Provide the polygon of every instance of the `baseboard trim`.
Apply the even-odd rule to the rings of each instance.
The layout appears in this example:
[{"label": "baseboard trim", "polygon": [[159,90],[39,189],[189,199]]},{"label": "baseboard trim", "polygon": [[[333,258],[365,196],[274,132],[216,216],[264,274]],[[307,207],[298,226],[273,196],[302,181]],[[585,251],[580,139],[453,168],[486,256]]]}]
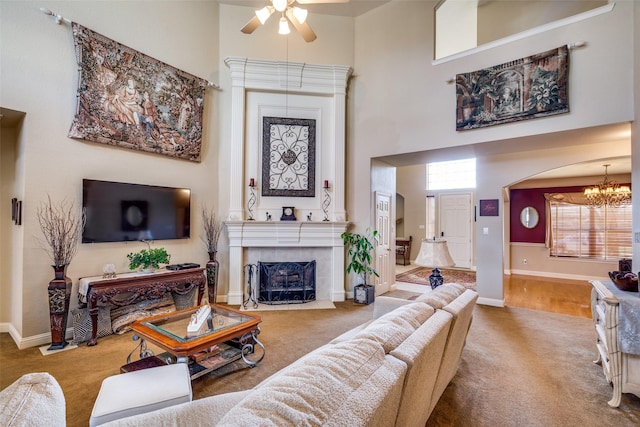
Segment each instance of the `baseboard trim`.
[{"label": "baseboard trim", "polygon": [[490,298],[480,297],[477,300],[477,304],[498,307],[504,307],[504,300]]},{"label": "baseboard trim", "polygon": [[511,270],[510,273],[512,275],[522,275],[543,277],[552,278],[557,278],[571,280],[582,280],[587,281],[595,279],[602,279],[609,280],[606,276],[597,277],[591,276],[587,276],[572,274],[539,271],[523,270]]},{"label": "baseboard trim", "polygon": [[[51,343],[51,334],[49,332],[24,338],[11,323],[0,323],[0,333],[8,333],[15,342],[17,347],[21,350],[32,347],[37,347]],[[73,328],[67,328],[65,336],[68,341],[73,340]]]}]

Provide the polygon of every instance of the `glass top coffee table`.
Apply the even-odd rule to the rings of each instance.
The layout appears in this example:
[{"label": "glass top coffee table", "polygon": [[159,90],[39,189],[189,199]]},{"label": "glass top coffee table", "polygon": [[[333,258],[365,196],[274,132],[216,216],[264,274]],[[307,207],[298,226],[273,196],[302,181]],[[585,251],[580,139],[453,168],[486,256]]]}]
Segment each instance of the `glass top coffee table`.
[{"label": "glass top coffee table", "polygon": [[[153,356],[152,352],[146,350],[145,340],[158,346],[174,357],[178,363],[189,363],[192,379],[196,378],[235,361],[241,358],[248,366],[253,367],[263,359],[265,352],[264,345],[258,340],[260,316],[217,305],[211,304],[211,314],[197,332],[188,334],[186,328],[199,307],[195,307],[141,319],[133,323],[134,340],[140,339],[140,357]],[[255,356],[256,345],[262,349],[259,358]],[[250,360],[248,355],[254,355]]]}]

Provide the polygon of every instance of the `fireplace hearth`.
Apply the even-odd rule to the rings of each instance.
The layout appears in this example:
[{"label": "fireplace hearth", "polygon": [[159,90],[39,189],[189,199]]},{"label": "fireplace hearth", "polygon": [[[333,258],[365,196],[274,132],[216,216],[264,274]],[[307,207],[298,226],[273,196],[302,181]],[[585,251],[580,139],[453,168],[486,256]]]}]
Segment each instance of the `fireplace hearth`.
[{"label": "fireplace hearth", "polygon": [[316,300],[315,280],[316,276],[315,270],[316,260],[307,262],[258,262],[258,281],[259,285],[258,294],[258,302],[266,304],[289,304],[304,303]]}]

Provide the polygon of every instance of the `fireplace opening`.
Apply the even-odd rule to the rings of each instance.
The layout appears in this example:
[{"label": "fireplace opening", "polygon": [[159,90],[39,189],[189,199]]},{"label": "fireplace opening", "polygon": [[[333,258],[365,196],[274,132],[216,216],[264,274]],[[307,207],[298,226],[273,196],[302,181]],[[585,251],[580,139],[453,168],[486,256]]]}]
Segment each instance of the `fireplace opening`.
[{"label": "fireplace opening", "polygon": [[258,262],[259,289],[258,296],[258,302],[266,304],[280,304],[303,303],[316,300],[315,277],[315,270],[316,260],[307,262]]}]

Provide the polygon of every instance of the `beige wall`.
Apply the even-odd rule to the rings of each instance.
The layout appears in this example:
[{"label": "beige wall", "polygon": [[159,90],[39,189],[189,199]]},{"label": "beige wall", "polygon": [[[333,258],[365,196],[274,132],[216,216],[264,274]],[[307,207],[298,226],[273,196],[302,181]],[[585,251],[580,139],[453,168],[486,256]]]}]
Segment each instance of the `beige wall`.
[{"label": "beige wall", "polygon": [[[410,259],[414,260],[419,253],[421,240],[426,237],[426,197],[427,193],[425,189],[426,181],[426,165],[421,164],[412,166],[403,167],[397,168],[397,192],[405,197],[404,212],[404,237],[413,236]],[[422,224],[423,228],[419,228]]]},{"label": "beige wall", "polygon": [[[612,12],[452,61],[433,63],[433,2],[390,2],[357,18],[312,15],[309,22],[320,37],[309,45],[293,34],[286,39],[275,35],[275,19],[249,36],[238,31],[251,17],[252,8],[220,5],[213,1],[171,1],[150,3],[146,1],[5,1],[0,2],[0,38],[2,57],[0,106],[28,113],[21,132],[16,170],[18,195],[24,202],[24,225],[17,231],[15,283],[1,283],[3,295],[9,287],[17,293],[11,325],[25,344],[46,340],[49,329],[45,286],[52,277],[48,259],[35,242],[40,232],[34,217],[36,206],[48,195],[80,202],[80,181],[83,177],[185,187],[193,189],[192,238],[187,241],[161,241],[176,262],[191,261],[204,263],[206,255],[199,239],[201,226],[197,209],[202,203],[212,204],[223,217],[229,209],[228,188],[230,149],[230,77],[223,60],[229,56],[285,60],[354,66],[348,97],[347,150],[347,208],[349,219],[361,230],[372,224],[372,159],[404,153],[436,153],[445,157],[476,155],[480,160],[477,198],[501,198],[505,186],[552,167],[629,151],[628,142],[591,147],[545,147],[546,136],[562,131],[634,120],[640,95],[634,81],[633,65],[638,69],[638,47],[633,48],[634,26],[638,26],[637,2],[618,1]],[[77,75],[71,31],[38,11],[44,6],[104,35],[186,71],[219,84],[221,91],[210,90],[206,98],[202,163],[195,163],[73,140],[66,137],[74,110]],[[505,62],[583,39],[588,45],[571,53],[570,114],[465,132],[455,132],[455,88],[445,82],[459,73]],[[484,301],[499,301],[502,297],[502,258],[495,256],[505,249],[502,217],[480,220],[477,227],[490,227],[490,236],[477,236],[478,289]],[[141,248],[135,244],[83,244],[67,273],[76,282],[79,277],[99,274],[104,262],[115,262],[120,270],[126,269],[126,253]],[[225,293],[227,255],[224,236],[221,245],[221,293]],[[637,126],[633,143],[638,145]],[[416,164],[425,162],[413,155]]]},{"label": "beige wall", "polygon": [[[350,92],[351,107],[350,150],[359,154],[348,159],[348,179],[362,183],[362,170],[368,167],[370,158],[393,156],[398,153],[412,153],[402,157],[403,165],[425,161],[429,156],[447,159],[473,156],[478,158],[477,199],[501,199],[504,187],[545,170],[586,160],[629,154],[629,141],[610,141],[594,146],[586,146],[547,137],[563,131],[634,120],[633,93],[627,89],[633,86],[633,2],[617,2],[612,11],[587,20],[574,23],[450,61],[431,62],[433,41],[433,2],[390,2],[356,19],[356,77]],[[506,62],[577,41],[587,41],[587,47],[571,51],[570,114],[463,132],[455,132],[455,87],[445,83],[456,74]],[[503,258],[508,257],[509,247],[505,244],[503,215],[496,217],[481,217],[476,224],[476,246],[477,283],[482,302],[495,303],[502,301]],[[368,215],[362,207],[371,205],[368,194],[358,193],[347,205],[352,221],[366,222]],[[478,234],[487,227],[489,235]],[[559,145],[549,145],[551,138]]]},{"label": "beige wall", "polygon": [[571,0],[567,1],[557,0],[552,2],[546,1],[489,1],[478,7],[478,45],[486,43],[536,27],[587,11],[606,4],[606,0],[601,1]]},{"label": "beige wall", "polygon": [[[79,209],[81,202],[81,179],[87,178],[191,188],[192,192],[191,239],[155,242],[154,246],[164,246],[172,256],[172,262],[206,262],[207,256],[200,238],[202,230],[199,208],[204,204],[213,206],[223,219],[229,209],[228,192],[219,188],[229,188],[230,80],[224,59],[230,56],[348,65],[353,63],[353,18],[313,15],[308,22],[322,37],[308,45],[294,31],[289,38],[277,35],[274,18],[252,35],[242,34],[239,30],[252,16],[254,8],[219,5],[214,1],[171,1],[150,3],[146,1],[92,1],[1,1],[0,6],[0,38],[2,45],[1,106],[28,113],[23,126],[24,153],[19,153],[17,165],[24,159],[24,168],[16,167],[17,195],[24,203],[24,225],[15,231],[18,236],[9,250],[16,255],[12,262],[3,256],[0,295],[12,294],[11,317],[7,317],[4,301],[0,322],[1,330],[9,330],[22,347],[48,342],[49,321],[46,285],[53,277],[49,259],[37,243],[41,233],[34,216],[37,205],[49,195],[55,200],[64,199],[73,201]],[[220,90],[208,89],[206,97],[201,163],[197,163],[70,139],[67,135],[75,109],[77,73],[72,34],[69,24],[55,25],[53,18],[40,12],[39,7],[44,7],[103,35],[185,71],[220,85]],[[126,254],[144,248],[140,243],[83,244],[67,271],[75,286],[80,277],[101,274],[103,263],[115,263],[119,272],[128,270]],[[222,236],[219,258],[221,262],[220,293],[226,294],[227,266],[226,236]],[[5,280],[7,263],[12,265],[13,280]],[[72,307],[77,303],[73,288]]]},{"label": "beige wall", "polygon": [[[24,186],[18,197],[23,200],[23,263],[18,269],[22,277],[21,283],[11,283],[12,291],[21,290],[23,301],[22,306],[12,307],[20,318],[12,320],[19,336],[36,338],[49,330],[48,305],[46,287],[52,276],[51,262],[38,243],[41,235],[35,216],[36,207],[49,195],[55,200],[71,200],[80,210],[82,178],[87,178],[192,188],[192,238],[188,240],[155,242],[155,246],[164,246],[172,256],[173,262],[205,262],[206,254],[199,242],[201,227],[197,207],[204,203],[214,203],[217,186],[218,137],[211,125],[215,120],[215,94],[212,90],[206,95],[202,163],[197,163],[70,139],[67,134],[74,113],[77,74],[71,30],[68,25],[56,25],[52,19],[37,10],[43,6],[115,40],[202,78],[211,79],[217,66],[217,28],[211,25],[217,18],[217,4],[212,2],[160,2],[150,8],[148,2],[119,2],[116,9],[108,2],[2,2],[1,26],[3,43],[2,106],[27,113],[23,126],[24,144]],[[79,277],[100,274],[104,263],[115,263],[119,272],[127,270],[126,253],[144,248],[140,243],[106,243],[102,244],[83,244],[67,271],[76,284]]]}]

